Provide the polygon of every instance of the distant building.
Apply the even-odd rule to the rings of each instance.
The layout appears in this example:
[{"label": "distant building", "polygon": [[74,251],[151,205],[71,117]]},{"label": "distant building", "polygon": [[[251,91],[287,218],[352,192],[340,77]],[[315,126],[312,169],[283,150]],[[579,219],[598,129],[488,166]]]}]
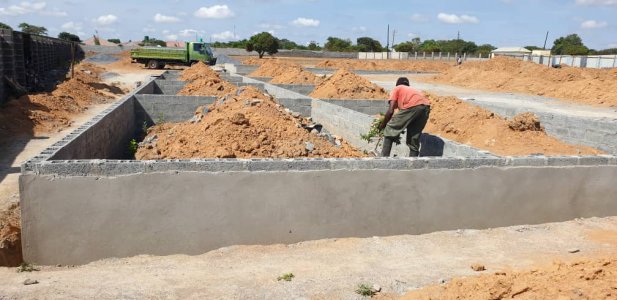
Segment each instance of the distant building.
[{"label": "distant building", "polygon": [[[110,42],[105,39],[99,37],[99,44],[102,46],[118,46],[118,44],[112,43]],[[86,45],[96,45],[94,37],[91,38],[84,41],[82,42]]]},{"label": "distant building", "polygon": [[518,56],[531,55],[532,51],[529,50],[523,47],[503,47],[493,50],[491,53],[491,57],[500,56]]},{"label": "distant building", "polygon": [[551,50],[533,50],[532,52],[532,56],[550,56],[551,54]]}]

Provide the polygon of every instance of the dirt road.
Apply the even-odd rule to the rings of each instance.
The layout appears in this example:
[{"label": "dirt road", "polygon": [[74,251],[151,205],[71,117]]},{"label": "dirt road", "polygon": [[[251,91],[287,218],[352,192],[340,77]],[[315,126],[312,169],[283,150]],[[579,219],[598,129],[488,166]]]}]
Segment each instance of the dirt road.
[{"label": "dirt road", "polygon": [[[504,270],[517,269],[546,264],[558,259],[567,261],[590,257],[615,255],[616,244],[605,237],[617,234],[617,217],[602,219],[598,218],[532,226],[522,226],[485,230],[462,230],[415,236],[404,236],[321,240],[288,245],[226,247],[197,256],[176,255],[163,257],[141,256],[124,259],[110,259],[75,267],[41,267],[41,272],[17,273],[14,268],[0,268],[0,298],[34,299],[60,297],[64,298],[131,299],[140,298],[223,299],[362,299],[354,291],[359,283],[378,284],[382,290],[381,295],[401,295],[412,290],[460,276],[468,276]],[[488,271],[476,273],[469,267],[473,264],[483,264]],[[284,273],[293,273],[295,277],[289,282],[276,280]],[[24,286],[25,279],[38,280],[38,284]],[[575,248],[579,253],[569,253]]]}]

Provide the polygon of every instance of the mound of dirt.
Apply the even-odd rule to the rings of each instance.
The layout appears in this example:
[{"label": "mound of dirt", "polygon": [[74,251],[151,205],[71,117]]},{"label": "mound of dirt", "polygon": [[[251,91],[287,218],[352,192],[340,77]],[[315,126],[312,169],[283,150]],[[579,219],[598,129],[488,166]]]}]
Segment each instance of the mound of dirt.
[{"label": "mound of dirt", "polygon": [[455,97],[444,97],[427,94],[431,102],[431,111],[429,121],[426,127],[426,131],[457,142],[470,145],[476,148],[483,149],[498,155],[509,156],[516,156],[536,154],[553,155],[593,155],[604,154],[599,150],[585,146],[571,145],[548,135],[544,132],[537,118],[531,114],[523,114],[510,121],[482,108],[465,102]]},{"label": "mound of dirt", "polygon": [[337,59],[335,60],[326,60],[321,62],[316,65],[317,68],[321,68],[338,69],[342,68],[352,70],[381,71],[405,71],[428,72],[442,72],[451,68],[453,64],[441,61],[406,60],[368,60],[346,59]]},{"label": "mound of dirt", "polygon": [[249,58],[242,59],[242,63],[246,65],[261,65],[265,63],[265,62],[278,61],[278,59],[274,58],[261,58],[261,59],[257,57],[247,57]]},{"label": "mound of dirt", "polygon": [[289,69],[294,68],[300,68],[300,66],[293,63],[288,62],[279,60],[268,60],[261,64],[259,68],[248,75],[254,77],[274,77],[282,75],[288,72]]},{"label": "mound of dirt", "polygon": [[122,93],[122,89],[102,83],[99,76],[103,69],[90,63],[81,63],[75,67],[75,76],[59,84],[52,92],[31,94],[9,101],[4,107],[0,108],[0,137],[5,137],[11,134],[24,133],[30,134],[39,132],[43,133],[64,128],[71,125],[71,116],[82,112],[89,106],[95,103],[102,103]]},{"label": "mound of dirt", "polygon": [[186,84],[183,89],[178,92],[178,95],[191,96],[223,96],[232,93],[236,93],[237,87],[230,83],[219,78],[198,78]]},{"label": "mound of dirt", "polygon": [[317,86],[310,96],[314,98],[327,99],[348,99],[371,100],[385,100],[389,98],[388,93],[382,88],[366,79],[351,72],[345,69],[340,69],[329,78]]},{"label": "mound of dirt", "polygon": [[366,155],[340,140],[334,144],[326,138],[318,134],[312,133],[302,127],[306,120],[288,113],[270,97],[253,87],[243,87],[235,94],[222,97],[215,103],[207,108],[201,106],[190,121],[181,123],[164,123],[150,128],[146,137],[136,153],[136,158],[141,160],[156,159],[210,158],[287,158],[310,157],[361,157]]},{"label": "mound of dirt", "polygon": [[16,203],[6,211],[0,211],[0,267],[15,267],[20,265],[23,261],[21,243],[20,211],[18,206]]},{"label": "mound of dirt", "polygon": [[288,68],[286,72],[274,77],[269,83],[276,84],[284,84],[307,85],[318,85],[324,81],[324,77],[317,76],[311,72],[307,71],[300,67],[296,66],[293,66]]},{"label": "mound of dirt", "polygon": [[447,70],[442,74],[423,80],[456,85],[465,87],[497,91],[516,92],[556,98],[578,103],[613,107],[617,107],[617,69],[597,69],[575,68],[565,66],[561,68],[552,68],[534,63],[507,57],[497,57],[488,61],[480,62],[467,62],[461,65]]},{"label": "mound of dirt", "polygon": [[473,277],[457,278],[441,286],[433,286],[408,293],[402,299],[531,299],[614,299],[617,282],[617,259],[613,258],[580,261],[571,263],[557,262],[548,267],[519,272],[501,272]]},{"label": "mound of dirt", "polygon": [[539,131],[544,132],[544,127],[540,124],[540,120],[535,114],[528,112],[522,113],[517,115],[508,122],[508,126],[513,130],[518,131]]},{"label": "mound of dirt", "polygon": [[199,61],[191,66],[191,67],[183,71],[180,79],[184,81],[192,81],[198,79],[209,79],[220,78],[219,74],[203,62]]}]

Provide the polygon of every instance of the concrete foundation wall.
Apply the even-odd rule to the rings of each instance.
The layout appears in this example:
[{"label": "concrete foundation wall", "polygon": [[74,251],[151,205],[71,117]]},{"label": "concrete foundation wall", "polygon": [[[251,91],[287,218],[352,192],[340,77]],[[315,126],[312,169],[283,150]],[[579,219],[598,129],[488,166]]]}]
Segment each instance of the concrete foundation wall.
[{"label": "concrete foundation wall", "polygon": [[384,113],[388,110],[389,106],[386,99],[382,100],[349,100],[327,99],[319,99],[322,101],[326,102],[343,107],[365,114],[373,116],[374,115],[379,115],[380,113]]},{"label": "concrete foundation wall", "polygon": [[304,85],[284,84],[274,84],[277,86],[298,93],[302,94],[307,96],[314,91],[315,87],[315,85]]},{"label": "concrete foundation wall", "polygon": [[135,95],[135,112],[136,124],[142,124],[145,120],[149,125],[167,122],[181,122],[189,120],[194,114],[196,110],[199,106],[209,105],[215,102],[217,98],[215,97],[187,96],[150,95]]},{"label": "concrete foundation wall", "polygon": [[307,98],[308,99],[295,99],[281,98],[277,98],[276,101],[293,112],[299,113],[304,117],[311,117],[312,111],[311,104],[312,106],[312,100]]},{"label": "concrete foundation wall", "polygon": [[50,159],[59,160],[106,158],[125,158],[131,155],[128,151],[129,141],[133,138],[136,126],[135,117],[134,95],[129,95],[122,100],[105,111],[106,115],[99,115],[94,118],[67,136],[63,139],[66,143],[53,154]]},{"label": "concrete foundation wall", "polygon": [[218,173],[185,171],[166,173],[141,174],[113,177],[64,177],[24,175],[20,178],[23,224],[22,228],[24,260],[37,264],[80,264],[111,257],[125,257],[142,254],[162,255],[177,254],[194,255],[229,245],[287,243],[326,238],[383,236],[402,234],[419,234],[442,230],[465,228],[479,229],[520,224],[532,224],[570,220],[581,217],[608,216],[617,214],[616,187],[617,166],[600,166],[592,167],[573,166],[569,167],[486,167],[463,169],[437,169],[383,170],[376,166],[373,170],[232,172]]},{"label": "concrete foundation wall", "polygon": [[[333,134],[340,136],[355,146],[367,151],[373,151],[375,148],[375,143],[368,143],[359,137],[368,132],[374,119],[372,116],[335,104],[319,100],[313,99],[311,115],[316,122],[320,123]],[[441,156],[488,157],[495,157],[491,153],[474,148],[432,135],[424,134],[421,140],[421,156]],[[405,157],[409,155],[409,149],[404,143],[404,137],[402,137],[403,144],[393,146],[392,155],[396,155],[400,157]]]}]

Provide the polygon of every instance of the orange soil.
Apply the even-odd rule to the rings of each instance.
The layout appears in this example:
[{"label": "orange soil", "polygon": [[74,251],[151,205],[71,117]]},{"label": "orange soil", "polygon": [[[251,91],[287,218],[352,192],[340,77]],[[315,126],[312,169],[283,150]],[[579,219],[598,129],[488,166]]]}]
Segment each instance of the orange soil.
[{"label": "orange soil", "polygon": [[315,66],[319,68],[331,68],[338,69],[343,68],[351,70],[386,70],[407,71],[430,72],[442,72],[452,68],[452,65],[446,62],[438,61],[405,60],[368,60],[346,59],[337,59],[335,60],[324,60]]},{"label": "orange soil", "polygon": [[497,91],[518,92],[556,98],[578,103],[613,107],[617,107],[617,69],[592,69],[574,68],[565,66],[559,69],[549,67],[508,57],[497,57],[488,61],[482,62],[468,62],[456,67],[451,68],[439,75],[423,80],[456,85],[473,88]]},{"label": "orange soil", "polygon": [[325,76],[321,77],[317,76],[311,72],[307,71],[302,68],[298,66],[294,66],[287,68],[285,73],[275,76],[269,83],[276,84],[285,84],[308,85],[317,85],[324,81]]},{"label": "orange soil", "polygon": [[123,92],[119,88],[100,83],[99,75],[104,69],[89,63],[81,63],[75,67],[75,77],[67,80],[58,85],[55,90],[49,93],[38,93],[24,96],[10,101],[0,109],[0,136],[7,136],[22,133],[31,134],[48,132],[65,128],[71,125],[71,116],[81,113],[91,104],[104,102]]},{"label": "orange soil", "polygon": [[20,222],[20,210],[18,204],[15,204],[6,211],[0,212],[0,266],[6,266],[11,267],[18,266],[22,261],[21,237]]},{"label": "orange soil", "polygon": [[587,260],[570,263],[556,262],[551,266],[520,272],[498,272],[479,276],[455,279],[442,286],[433,286],[408,293],[402,299],[513,299],[617,299],[617,259],[613,258]]},{"label": "orange soil", "polygon": [[286,73],[289,68],[299,68],[299,66],[293,63],[288,62],[280,60],[270,59],[264,62],[260,65],[258,69],[249,74],[249,76],[254,77],[275,77]]},{"label": "orange soil", "polygon": [[237,89],[234,85],[220,78],[219,74],[217,73],[208,66],[202,62],[198,62],[189,68],[183,71],[181,78],[183,80],[189,81],[182,90],[178,92],[178,95],[193,96],[223,96],[231,93],[235,93]]},{"label": "orange soil", "polygon": [[[363,153],[342,142],[340,147],[336,147],[323,137],[309,132],[300,126],[304,119],[294,117],[288,113],[270,97],[253,87],[241,88],[238,95],[229,95],[221,98],[204,113],[204,107],[198,108],[193,121],[172,124],[168,123],[157,125],[149,129],[145,140],[154,139],[152,143],[141,143],[135,157],[140,160],[157,159],[210,158],[287,158],[310,157],[364,157]],[[315,148],[311,151],[307,150],[307,142]]]},{"label": "orange soil", "polygon": [[389,97],[388,93],[382,88],[366,79],[351,72],[345,69],[340,69],[329,78],[316,87],[314,91],[310,95],[311,97],[323,99],[348,99],[371,100],[387,100]]},{"label": "orange soil", "polygon": [[555,155],[591,155],[604,154],[599,150],[585,146],[570,145],[546,134],[535,115],[528,113],[517,116],[510,121],[482,108],[465,102],[455,97],[438,96],[427,94],[431,102],[431,111],[429,121],[426,127],[426,131],[457,142],[470,145],[476,148],[483,149],[498,155],[509,156],[517,156],[534,154]]}]

